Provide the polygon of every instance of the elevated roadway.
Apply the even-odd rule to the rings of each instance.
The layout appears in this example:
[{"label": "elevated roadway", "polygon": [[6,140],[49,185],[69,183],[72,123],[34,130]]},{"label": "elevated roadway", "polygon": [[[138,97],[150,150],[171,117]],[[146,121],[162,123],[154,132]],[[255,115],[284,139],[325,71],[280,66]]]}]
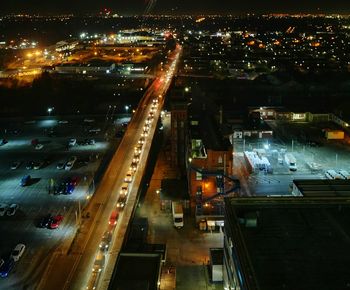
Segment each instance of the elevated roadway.
[{"label": "elevated roadway", "polygon": [[[64,244],[53,254],[37,289],[61,290],[66,289],[76,290],[81,289],[107,289],[110,281],[115,263],[122,246],[123,240],[138,200],[138,191],[144,172],[153,137],[155,132],[164,101],[164,97],[168,90],[177,68],[178,60],[182,49],[180,45],[168,56],[167,68],[158,75],[143,96],[136,111],[129,124],[122,141],[112,159],[88,206],[83,213],[86,218],[81,219],[81,224],[72,243]],[[117,203],[125,176],[129,169],[134,157],[134,148],[138,145],[140,138],[144,139],[136,168],[128,190],[127,201],[123,209],[117,208]],[[99,247],[103,234],[109,230],[112,234],[109,250],[102,253],[105,257],[103,263],[98,270],[99,276],[95,272],[96,259],[102,254]],[[111,213],[117,210],[120,214],[115,226],[109,224]],[[146,136],[141,137],[145,132],[145,126],[148,127]]]}]

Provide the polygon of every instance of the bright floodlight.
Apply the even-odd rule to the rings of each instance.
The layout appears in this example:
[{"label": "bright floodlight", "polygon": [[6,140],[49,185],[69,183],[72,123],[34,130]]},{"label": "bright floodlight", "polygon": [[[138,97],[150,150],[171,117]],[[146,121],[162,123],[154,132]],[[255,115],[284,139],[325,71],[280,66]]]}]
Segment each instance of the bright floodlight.
[{"label": "bright floodlight", "polygon": [[48,107],[47,111],[49,114],[49,116],[54,109],[54,107]]}]

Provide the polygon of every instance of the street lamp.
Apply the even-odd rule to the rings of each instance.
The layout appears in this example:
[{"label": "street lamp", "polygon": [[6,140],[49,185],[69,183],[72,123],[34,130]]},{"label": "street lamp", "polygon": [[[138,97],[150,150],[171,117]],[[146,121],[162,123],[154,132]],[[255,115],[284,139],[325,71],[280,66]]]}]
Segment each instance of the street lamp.
[{"label": "street lamp", "polygon": [[128,113],[129,107],[129,105],[126,105],[125,107],[126,113]]},{"label": "street lamp", "polygon": [[54,110],[54,107],[48,107],[47,111],[50,117],[52,111]]}]

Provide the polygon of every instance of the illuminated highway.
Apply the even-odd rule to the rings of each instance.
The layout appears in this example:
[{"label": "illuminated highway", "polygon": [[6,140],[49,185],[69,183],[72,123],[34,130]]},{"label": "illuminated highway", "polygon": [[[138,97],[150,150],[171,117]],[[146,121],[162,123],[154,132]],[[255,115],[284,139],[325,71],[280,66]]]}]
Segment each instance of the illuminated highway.
[{"label": "illuminated highway", "polygon": [[[140,102],[138,107],[129,124],[122,141],[112,159],[91,201],[85,211],[89,213],[89,218],[83,219],[80,229],[72,244],[66,247],[63,246],[54,253],[39,285],[38,289],[60,290],[65,289],[107,289],[111,278],[114,266],[137,201],[137,194],[144,171],[152,141],[164,101],[163,97],[169,88],[172,79],[176,71],[178,61],[182,48],[179,46],[168,55],[167,68],[158,75],[146,92]],[[105,232],[111,232],[112,238],[106,251],[100,251],[100,245]],[[126,174],[133,170],[133,175],[126,191],[124,190]],[[124,207],[119,205],[126,192],[126,202]],[[120,214],[117,218],[110,215],[116,211]],[[139,145],[139,147],[135,152],[135,147]]]}]

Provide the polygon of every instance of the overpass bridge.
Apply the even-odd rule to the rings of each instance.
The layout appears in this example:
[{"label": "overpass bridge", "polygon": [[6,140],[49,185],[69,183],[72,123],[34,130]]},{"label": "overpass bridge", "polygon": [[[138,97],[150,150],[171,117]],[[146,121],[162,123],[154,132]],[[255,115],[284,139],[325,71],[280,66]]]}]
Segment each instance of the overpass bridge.
[{"label": "overpass bridge", "polygon": [[[52,290],[107,289],[111,279],[115,263],[122,246],[124,237],[138,201],[138,190],[144,173],[153,137],[157,128],[157,124],[164,102],[164,97],[168,90],[172,79],[175,74],[182,47],[178,45],[174,51],[168,55],[167,70],[162,71],[154,80],[142,98],[137,109],[130,122],[122,140],[111,161],[103,177],[85,211],[89,213],[89,218],[84,220],[73,241],[68,248],[61,247],[53,254],[37,289],[44,290],[48,289]],[[99,246],[105,232],[110,232],[112,238],[109,244],[109,250],[102,252],[103,260]],[[124,190],[126,174],[132,170],[132,176],[129,181],[127,191]],[[124,206],[117,205],[123,197],[126,201]],[[111,215],[119,216],[111,221]]]}]

